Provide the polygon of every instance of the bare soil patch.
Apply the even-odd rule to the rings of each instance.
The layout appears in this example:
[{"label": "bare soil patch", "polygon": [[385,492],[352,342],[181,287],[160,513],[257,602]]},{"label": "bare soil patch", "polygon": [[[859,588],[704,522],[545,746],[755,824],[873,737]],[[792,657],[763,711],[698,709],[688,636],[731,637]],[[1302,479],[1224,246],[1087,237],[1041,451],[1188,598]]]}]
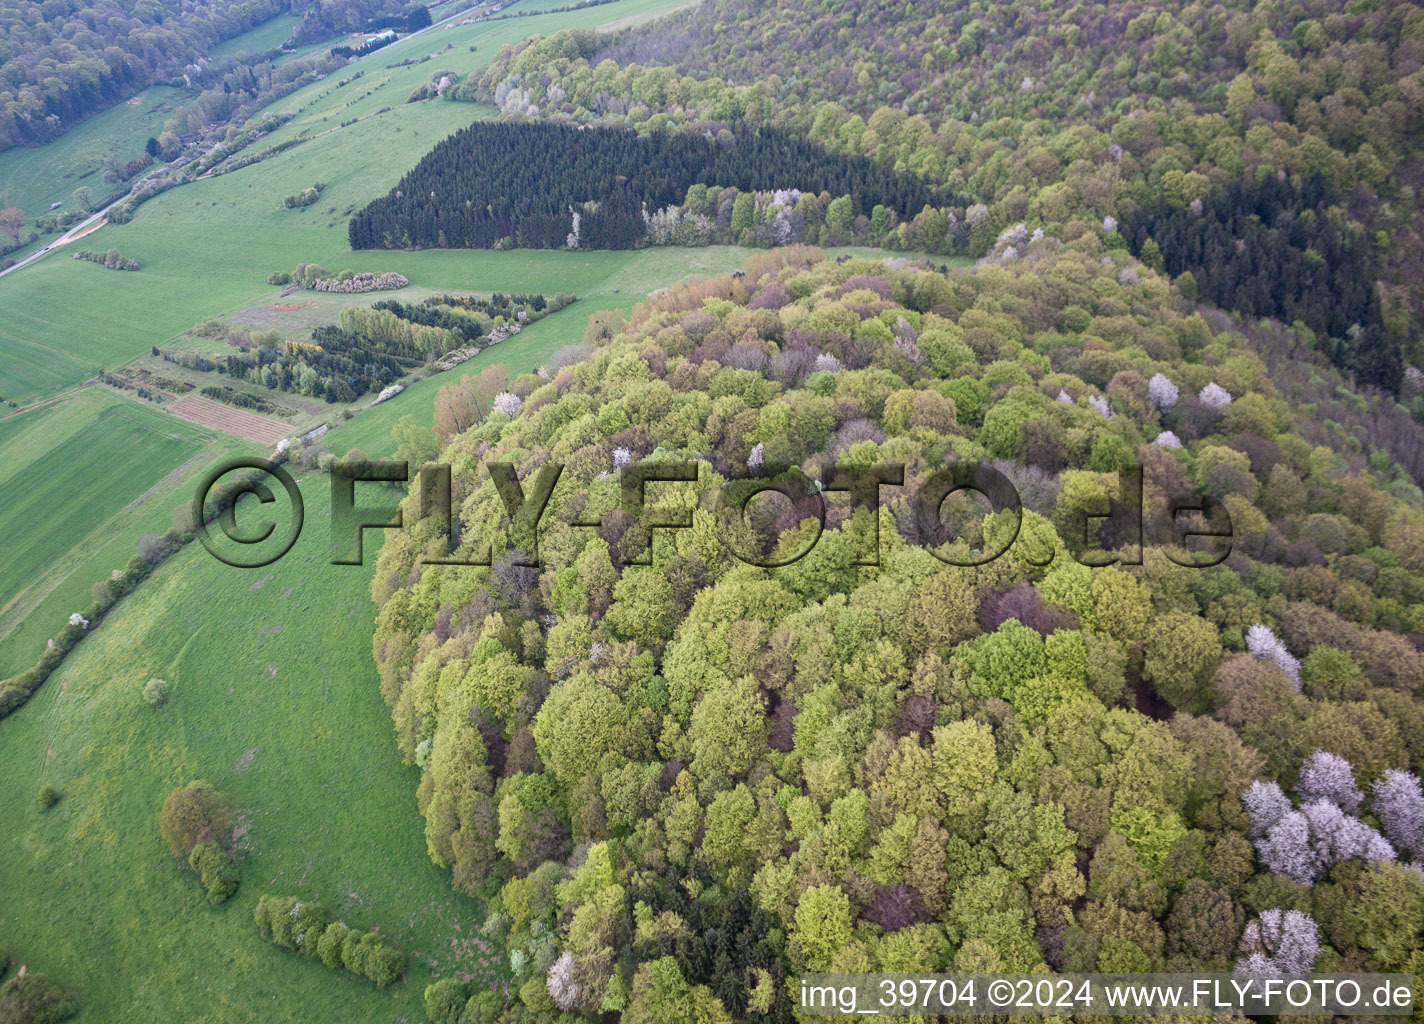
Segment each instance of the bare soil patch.
[{"label": "bare soil patch", "polygon": [[168,405],[169,410],[185,420],[225,432],[262,445],[273,446],[292,431],[290,424],[247,410],[241,409],[198,395],[187,395]]}]

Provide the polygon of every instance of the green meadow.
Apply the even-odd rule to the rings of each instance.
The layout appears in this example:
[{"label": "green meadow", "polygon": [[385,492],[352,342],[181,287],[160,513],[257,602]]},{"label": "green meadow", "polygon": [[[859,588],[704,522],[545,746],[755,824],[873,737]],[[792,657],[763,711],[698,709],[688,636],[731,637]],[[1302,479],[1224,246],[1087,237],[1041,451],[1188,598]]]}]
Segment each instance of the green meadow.
[{"label": "green meadow", "polygon": [[234,438],[207,430],[107,390],[94,388],[44,408],[0,421],[0,527],[7,539],[7,557],[0,565],[0,675],[8,675],[31,665],[72,613],[90,605],[92,585],[126,564],[144,533],[161,533],[169,527],[173,508],[189,494],[191,476],[222,456],[248,447]]},{"label": "green meadow", "polygon": [[61,202],[64,209],[74,210],[73,191],[82,185],[88,188],[95,202],[106,196],[117,187],[103,182],[103,163],[111,155],[127,161],[142,155],[147,138],[158,134],[181,101],[179,91],[167,86],[153,86],[138,96],[91,117],[56,140],[38,149],[14,148],[0,154],[0,205],[19,206],[31,220],[46,211],[52,203]]},{"label": "green meadow", "polygon": [[[326,477],[314,473],[303,480],[308,530],[287,557],[262,570],[232,570],[194,543],[163,566],[86,638],[28,704],[0,725],[0,822],[0,934],[18,957],[72,988],[84,1001],[79,1021],[387,1022],[420,1020],[419,995],[431,978],[454,973],[491,978],[491,955],[475,943],[479,915],[429,860],[413,795],[417,771],[401,767],[370,655],[369,569],[328,564]],[[264,942],[251,921],[255,902],[264,891],[321,899],[352,924],[376,929],[411,954],[407,982],[385,991]],[[244,882],[236,897],[218,910],[208,907],[194,876],[172,858],[158,833],[158,812],[170,788],[201,777],[227,795],[237,819]],[[155,675],[170,682],[170,702],[157,713],[139,697],[143,683]],[[52,784],[64,797],[51,811],[40,812],[34,794]],[[379,549],[379,534],[367,537],[368,559]]]}]

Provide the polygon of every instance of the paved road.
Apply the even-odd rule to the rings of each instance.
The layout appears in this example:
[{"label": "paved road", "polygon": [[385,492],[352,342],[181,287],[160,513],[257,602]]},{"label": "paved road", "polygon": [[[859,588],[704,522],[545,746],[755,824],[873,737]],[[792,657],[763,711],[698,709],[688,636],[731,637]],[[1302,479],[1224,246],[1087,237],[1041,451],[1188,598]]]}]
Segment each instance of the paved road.
[{"label": "paved road", "polygon": [[[18,270],[43,257],[56,248],[74,240],[87,229],[103,218],[116,203],[92,214],[83,221],[73,227],[58,239],[46,245],[6,270],[0,272],[0,277]],[[126,197],[117,201],[122,202]]]}]

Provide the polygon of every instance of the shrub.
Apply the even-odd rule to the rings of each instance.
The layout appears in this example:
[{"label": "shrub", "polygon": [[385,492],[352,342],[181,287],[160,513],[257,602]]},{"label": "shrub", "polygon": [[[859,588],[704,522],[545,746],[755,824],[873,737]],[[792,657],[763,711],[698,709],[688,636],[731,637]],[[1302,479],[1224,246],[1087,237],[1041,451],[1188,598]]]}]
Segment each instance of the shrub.
[{"label": "shrub", "polygon": [[54,787],[50,785],[45,785],[40,790],[37,797],[37,803],[41,810],[48,810],[58,803],[61,798],[60,792]]},{"label": "shrub", "polygon": [[285,197],[282,204],[285,209],[294,209],[309,206],[316,202],[325,186],[321,182],[315,185],[305,188],[301,192]]},{"label": "shrub", "polygon": [[224,902],[237,892],[241,879],[240,870],[233,854],[215,840],[197,844],[189,856],[189,865],[198,874],[210,903],[216,906]]},{"label": "shrub", "polygon": [[460,1019],[467,1001],[467,990],[463,983],[453,978],[444,978],[426,987],[423,995],[425,1015],[428,1024],[460,1024]]},{"label": "shrub", "polygon": [[150,679],[144,686],[142,691],[143,699],[156,710],[160,709],[166,704],[168,697],[168,685],[166,681],[156,677]]},{"label": "shrub", "polygon": [[161,832],[175,856],[187,858],[196,845],[220,839],[231,831],[232,824],[230,813],[222,796],[207,782],[196,781],[176,788],[166,798],[160,817]]},{"label": "shrub", "polygon": [[80,1008],[77,999],[50,981],[43,974],[30,973],[10,979],[0,988],[0,1022],[7,1024],[57,1024],[74,1016]]},{"label": "shrub", "polygon": [[135,271],[140,270],[140,264],[136,259],[124,257],[115,250],[110,250],[106,252],[99,252],[84,250],[75,254],[73,258],[96,263],[110,269],[118,270]]},{"label": "shrub", "polygon": [[322,935],[318,943],[317,952],[318,958],[329,968],[340,969],[344,966],[342,950],[346,939],[352,930],[342,922],[334,922],[329,925]]}]

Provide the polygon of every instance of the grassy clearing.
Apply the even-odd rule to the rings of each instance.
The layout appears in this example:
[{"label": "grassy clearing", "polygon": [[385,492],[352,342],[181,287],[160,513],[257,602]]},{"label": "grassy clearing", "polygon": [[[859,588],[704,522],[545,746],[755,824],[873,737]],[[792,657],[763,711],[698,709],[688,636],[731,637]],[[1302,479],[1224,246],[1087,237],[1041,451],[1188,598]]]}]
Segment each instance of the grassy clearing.
[{"label": "grassy clearing", "polygon": [[220,456],[245,447],[233,439],[204,430],[104,390],[90,389],[62,402],[0,422],[0,528],[12,541],[0,566],[0,676],[30,666],[70,614],[89,605],[91,585],[127,562],[142,534],[167,530],[173,508],[190,495],[190,477]]},{"label": "grassy clearing", "polygon": [[91,117],[55,141],[37,149],[14,148],[0,155],[0,205],[19,205],[30,219],[44,213],[53,202],[63,202],[63,209],[74,210],[73,191],[81,185],[87,186],[96,201],[117,187],[102,182],[103,161],[114,155],[126,162],[142,154],[147,138],[158,135],[180,101],[180,92],[168,86],[154,86],[138,96]]},{"label": "grassy clearing", "polygon": [[278,47],[289,39],[302,19],[296,15],[280,15],[243,34],[232,38],[215,47],[210,56],[215,59],[230,56],[237,56],[264,52]]},{"label": "grassy clearing", "polygon": [[[429,861],[414,800],[414,769],[401,769],[370,657],[369,571],[326,562],[327,480],[313,475],[302,481],[309,526],[288,557],[263,570],[232,570],[191,544],[113,611],[30,703],[0,725],[0,820],[6,824],[0,850],[0,930],[11,947],[77,992],[85,1002],[80,1022],[193,1021],[418,1021],[420,991],[436,975],[483,971],[478,950],[455,956],[478,924],[476,910]],[[259,938],[250,914],[263,891],[319,897],[352,922],[374,927],[413,955],[408,983],[388,992],[277,949]],[[157,813],[169,788],[202,777],[224,791],[239,814],[244,881],[237,898],[218,911],[208,908],[195,881],[171,859],[157,832]],[[155,675],[170,682],[170,704],[156,714],[139,697],[141,685]],[[46,783],[61,789],[64,800],[48,814],[35,808],[35,793]],[[370,534],[366,548],[373,559],[380,535]]]}]

